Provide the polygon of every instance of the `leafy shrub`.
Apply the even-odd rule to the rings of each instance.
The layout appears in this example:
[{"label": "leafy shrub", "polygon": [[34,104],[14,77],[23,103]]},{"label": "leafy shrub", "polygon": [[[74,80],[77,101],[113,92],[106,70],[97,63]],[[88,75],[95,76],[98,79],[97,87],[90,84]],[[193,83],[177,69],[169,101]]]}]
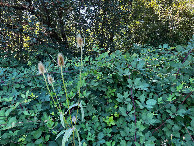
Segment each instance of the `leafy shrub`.
[{"label": "leafy shrub", "polygon": [[[102,53],[94,58],[88,56],[83,59],[81,95],[80,95],[85,114],[83,123],[79,118],[75,128],[79,130],[80,141],[84,145],[105,145],[109,146],[114,145],[161,145],[164,140],[167,144],[182,145],[192,145],[193,137],[192,132],[194,127],[193,106],[193,56],[194,38],[185,46],[181,46],[171,47],[166,44],[162,45],[157,48],[134,45],[130,52],[126,53],[119,51],[114,52],[109,55],[108,52]],[[28,70],[21,67],[16,69],[12,68],[0,68],[1,84],[0,89],[0,96],[1,106],[0,115],[1,131],[0,135],[1,139],[0,144],[10,144],[16,143],[24,145],[46,144],[53,145],[61,145],[62,136],[55,141],[57,134],[63,129],[58,114],[53,106],[52,101],[43,80],[42,76],[37,74],[37,68],[31,65]],[[79,96],[78,94],[80,77],[79,72],[80,66],[78,57],[71,60],[67,60],[63,72],[67,87],[68,95],[71,105],[77,103]],[[58,72],[52,61],[43,62],[48,73],[55,78],[55,88],[60,103],[63,110],[67,111],[67,105],[65,95],[61,87],[62,83],[60,75],[60,69]],[[71,109],[71,116],[76,115],[77,111],[77,107]],[[67,144],[73,144],[71,136]],[[93,51],[99,51],[102,49],[93,48]],[[75,144],[78,145],[78,140],[75,138]],[[71,121],[69,116],[66,121]],[[81,117],[80,112],[77,117]]]}]

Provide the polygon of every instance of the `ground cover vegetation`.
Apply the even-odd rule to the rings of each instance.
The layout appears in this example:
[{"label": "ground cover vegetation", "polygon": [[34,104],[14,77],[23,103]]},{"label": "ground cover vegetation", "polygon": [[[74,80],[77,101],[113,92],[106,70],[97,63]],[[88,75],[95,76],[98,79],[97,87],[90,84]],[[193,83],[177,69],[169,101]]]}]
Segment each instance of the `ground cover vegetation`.
[{"label": "ground cover vegetation", "polygon": [[193,89],[194,82],[193,59],[194,38],[193,31],[193,10],[191,1],[163,0],[157,1],[153,0],[121,1],[98,0],[86,1],[81,0],[51,1],[40,1],[29,0],[25,1],[0,1],[0,32],[1,36],[0,45],[0,145],[25,145],[29,146],[40,145],[44,146],[70,145],[97,146],[104,145],[108,146],[153,145],[192,145],[194,124]]},{"label": "ground cover vegetation", "polygon": [[[71,117],[76,116],[78,107],[75,103],[79,103],[79,97],[81,97],[83,113],[78,112],[78,117],[75,127],[78,129],[80,142],[85,145],[147,145],[161,145],[163,140],[168,140],[167,143],[174,145],[192,145],[193,142],[192,133],[194,127],[193,110],[193,76],[193,58],[192,49],[194,46],[194,40],[191,40],[187,46],[181,46],[171,47],[166,44],[159,48],[149,47],[143,48],[140,46],[134,46],[132,52],[124,54],[118,50],[110,55],[106,52],[98,55],[95,59],[89,56],[83,58],[83,66],[81,74],[82,79],[80,84],[80,58],[67,59],[64,65],[63,74],[66,85],[66,91],[62,88],[63,82],[60,77],[61,72],[52,60],[44,62],[46,70],[45,74],[49,74],[54,77],[53,85],[56,91],[48,95],[47,87],[44,82],[42,75],[38,74],[38,70],[36,66],[31,65],[27,68],[1,68],[1,89],[0,94],[1,108],[0,112],[1,116],[1,144],[12,144],[16,143],[26,145],[46,144],[53,145],[61,145],[62,136],[55,141],[57,134],[66,127],[59,116],[58,110],[60,105],[63,112],[68,110],[68,103],[71,107],[70,113]],[[71,138],[67,143],[78,145],[78,140]],[[58,106],[54,106],[52,96],[57,97]],[[72,119],[66,116],[67,124],[71,124]],[[92,49],[97,52],[100,50],[97,46]],[[67,90],[69,102],[67,102],[66,92]],[[82,114],[84,114],[84,118],[82,120]],[[81,86],[81,92],[78,91]]]}]

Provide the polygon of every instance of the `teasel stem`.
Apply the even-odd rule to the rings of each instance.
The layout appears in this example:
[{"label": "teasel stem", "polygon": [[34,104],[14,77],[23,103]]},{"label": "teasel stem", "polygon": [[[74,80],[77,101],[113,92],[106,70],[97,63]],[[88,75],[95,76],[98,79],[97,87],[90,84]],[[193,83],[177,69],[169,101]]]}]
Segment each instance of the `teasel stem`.
[{"label": "teasel stem", "polygon": [[[50,95],[51,96],[54,103],[56,106],[56,104],[50,90],[48,86],[48,84],[45,76],[43,72],[43,76],[46,83],[46,85]],[[63,115],[64,120],[67,125],[68,126],[69,126],[64,116]],[[61,111],[59,110],[58,108],[59,112]]]},{"label": "teasel stem", "polygon": [[[69,110],[69,102],[67,92],[66,86],[64,80],[62,69],[62,66],[60,66],[61,68],[61,73],[64,87],[66,95],[66,96],[68,107]],[[71,119],[70,109],[69,111],[70,119]],[[72,120],[71,123],[72,125]]]},{"label": "teasel stem", "polygon": [[[79,104],[80,96],[81,92],[80,94],[80,89],[82,85],[81,82],[81,77],[82,65],[83,65],[82,62],[82,54],[83,56],[82,45],[81,48],[81,61],[80,74],[80,82],[79,93],[78,106],[79,109]],[[76,125],[77,118],[78,112],[78,108],[77,110],[76,118],[75,125]]]},{"label": "teasel stem", "polygon": [[[60,104],[59,103],[58,99],[57,94],[56,94],[57,104],[58,104],[60,109],[59,112],[62,112],[62,109]],[[54,88],[53,84],[51,84],[51,85],[53,89],[54,93],[56,93]]]}]

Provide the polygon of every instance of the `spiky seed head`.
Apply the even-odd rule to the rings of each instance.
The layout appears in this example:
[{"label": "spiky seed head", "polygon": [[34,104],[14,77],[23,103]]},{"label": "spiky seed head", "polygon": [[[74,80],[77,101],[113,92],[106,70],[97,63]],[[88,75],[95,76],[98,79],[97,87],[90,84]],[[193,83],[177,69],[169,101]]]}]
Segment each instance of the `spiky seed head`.
[{"label": "spiky seed head", "polygon": [[43,74],[46,73],[45,67],[44,66],[42,62],[40,61],[38,64],[39,74]]},{"label": "spiky seed head", "polygon": [[58,53],[58,59],[57,57],[58,62],[58,66],[64,66],[64,58],[62,54],[63,53]]},{"label": "spiky seed head", "polygon": [[76,38],[77,42],[77,46],[80,47],[84,46],[83,45],[83,40],[80,34],[78,34]]},{"label": "spiky seed head", "polygon": [[54,80],[50,75],[47,75],[47,77],[49,84],[53,84]]}]

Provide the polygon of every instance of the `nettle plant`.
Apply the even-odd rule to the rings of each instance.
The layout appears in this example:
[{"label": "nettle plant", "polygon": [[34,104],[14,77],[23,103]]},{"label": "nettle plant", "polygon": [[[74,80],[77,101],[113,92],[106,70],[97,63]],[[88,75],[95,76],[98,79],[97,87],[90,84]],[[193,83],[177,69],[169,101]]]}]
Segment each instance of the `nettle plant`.
[{"label": "nettle plant", "polygon": [[[82,79],[82,68],[83,64],[82,62],[83,48],[84,44],[83,39],[82,39],[80,34],[78,34],[76,39],[77,41],[77,48],[78,46],[81,50],[80,72],[80,80],[78,83],[78,94],[79,98],[77,103],[71,105],[71,103],[68,97],[68,92],[66,86],[67,86],[64,80],[63,69],[65,63],[63,55],[60,52],[58,55],[57,62],[59,67],[61,71],[61,75],[66,99],[66,103],[67,107],[66,108],[68,109],[65,113],[61,106],[58,99],[56,91],[54,87],[54,79],[51,75],[47,74],[47,80],[45,75],[46,71],[46,70],[42,62],[39,62],[38,65],[39,74],[41,74],[43,75],[46,86],[51,97],[54,105],[58,110],[61,123],[64,129],[66,129],[67,130],[62,130],[57,136],[55,140],[63,134],[64,134],[62,141],[62,146],[65,146],[65,144],[68,140],[69,138],[72,134],[73,132],[73,142],[75,146],[74,136],[74,132],[76,132],[78,138],[79,144],[81,146],[81,144],[79,134],[77,129],[76,128],[77,117],[78,113],[78,108],[81,107],[82,121],[84,120],[84,112],[83,107],[81,103],[80,99],[82,95],[81,95]],[[71,117],[71,115],[70,110],[78,105],[76,116]],[[67,115],[68,112],[71,120],[71,121],[69,124],[64,115]],[[49,89],[48,83],[52,86],[52,90]]]}]

